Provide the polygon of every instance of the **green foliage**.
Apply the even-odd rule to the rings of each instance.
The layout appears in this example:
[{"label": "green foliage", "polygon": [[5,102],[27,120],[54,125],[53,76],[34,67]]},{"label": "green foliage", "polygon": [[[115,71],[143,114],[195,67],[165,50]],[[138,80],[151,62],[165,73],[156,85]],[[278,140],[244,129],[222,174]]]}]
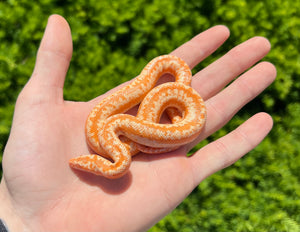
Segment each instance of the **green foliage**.
[{"label": "green foliage", "polygon": [[37,1],[19,0],[0,0],[0,149],[2,153],[9,133],[16,97],[30,76],[34,65],[36,52],[41,39],[49,15],[55,13],[62,14],[71,25],[74,47],[74,53],[66,81],[64,94],[66,99],[83,101],[88,100],[137,75],[148,61],[154,57],[171,51],[200,32],[216,24],[226,24],[231,31],[231,37],[214,55],[201,63],[195,70],[203,68],[236,45],[256,35],[268,37],[272,45],[272,50],[265,59],[276,65],[278,74],[277,81],[252,103],[248,105],[224,128],[207,140],[202,142],[201,146],[235,128],[254,112],[267,111],[272,114],[274,121],[274,129],[261,145],[234,165],[213,175],[200,184],[186,200],[174,211],[149,231],[300,231],[300,152],[300,118],[300,105],[299,101],[300,85],[298,79],[300,75],[300,20],[299,16],[300,1],[290,0],[285,1],[275,0],[271,1],[239,0],[173,0],[138,0],[134,1],[124,0],[115,1],[81,0],[74,1],[42,0]]}]

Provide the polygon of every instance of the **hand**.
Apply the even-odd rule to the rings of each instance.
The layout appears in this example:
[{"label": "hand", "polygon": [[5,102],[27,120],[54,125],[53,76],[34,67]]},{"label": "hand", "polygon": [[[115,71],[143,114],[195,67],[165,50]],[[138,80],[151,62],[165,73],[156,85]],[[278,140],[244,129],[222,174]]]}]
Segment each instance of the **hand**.
[{"label": "hand", "polygon": [[[116,181],[71,169],[68,164],[69,159],[78,155],[89,154],[84,133],[85,121],[90,111],[104,96],[99,97],[88,102],[72,102],[63,100],[63,90],[64,80],[72,54],[72,41],[69,26],[62,17],[55,15],[49,18],[48,24],[37,55],[36,66],[30,79],[18,97],[10,136],[3,156],[3,177],[0,187],[0,197],[1,201],[0,218],[4,219],[13,232],[26,228],[30,231],[140,231],[150,227],[171,211],[204,179],[215,172],[232,164],[260,143],[272,128],[272,119],[267,113],[258,113],[232,132],[200,149],[191,157],[187,158],[186,154],[196,143],[210,135],[227,123],[238,110],[262,91],[274,80],[276,73],[274,66],[267,62],[259,63],[243,74],[224,89],[226,85],[265,56],[271,47],[266,39],[259,37],[252,38],[234,48],[222,57],[195,75],[192,84],[205,100],[207,108],[207,123],[198,140],[171,153],[153,156],[141,154],[134,157],[129,173]],[[218,48],[229,36],[228,28],[222,26],[215,26],[200,34],[171,53],[180,57],[192,68]]]}]

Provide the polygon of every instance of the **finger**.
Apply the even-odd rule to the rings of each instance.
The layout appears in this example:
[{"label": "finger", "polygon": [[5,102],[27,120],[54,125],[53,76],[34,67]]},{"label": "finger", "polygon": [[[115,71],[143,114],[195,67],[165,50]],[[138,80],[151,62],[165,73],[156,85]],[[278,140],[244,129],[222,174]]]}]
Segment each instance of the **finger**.
[{"label": "finger", "polygon": [[171,54],[177,56],[181,58],[188,64],[191,69],[204,59],[215,51],[219,47],[224,43],[229,36],[229,31],[227,27],[220,25],[211,28],[199,34],[173,51]]},{"label": "finger", "polygon": [[235,47],[222,57],[205,68],[195,75],[192,82],[192,86],[199,92],[204,99],[207,99],[213,96],[227,85],[231,81],[239,75],[248,69],[260,60],[269,52],[270,48],[270,44],[268,40],[262,37],[254,37],[243,43]]},{"label": "finger", "polygon": [[221,128],[246,104],[254,98],[264,90],[268,86],[275,80],[276,74],[276,69],[273,64],[267,62],[263,62],[258,64],[237,79],[226,88],[218,94],[205,102],[207,109],[207,118],[206,122],[205,127],[199,137],[192,143],[188,145],[188,150],[194,146],[200,141],[212,134]]},{"label": "finger", "polygon": [[31,87],[44,95],[48,94],[57,94],[62,98],[62,89],[64,84],[65,76],[67,72],[72,54],[72,41],[70,29],[68,24],[63,17],[57,15],[53,15],[49,17],[45,32],[38,51],[37,58],[34,70],[32,76],[30,80]]},{"label": "finger", "polygon": [[273,123],[272,118],[268,114],[264,113],[258,113],[252,117],[236,129],[230,133],[223,137],[209,144],[198,151],[191,157],[190,157],[188,161],[190,164],[195,186],[208,176],[234,163],[244,155],[257,146],[264,138],[268,134],[272,127]]},{"label": "finger", "polygon": [[[224,43],[229,36],[229,31],[227,27],[220,25],[211,28],[199,34],[173,51],[171,54],[179,57],[183,59],[188,64],[191,69],[208,56]],[[105,96],[116,91],[122,87],[130,83],[129,81],[113,89],[107,93],[94,99],[89,102],[92,104],[94,104],[98,102]]]}]

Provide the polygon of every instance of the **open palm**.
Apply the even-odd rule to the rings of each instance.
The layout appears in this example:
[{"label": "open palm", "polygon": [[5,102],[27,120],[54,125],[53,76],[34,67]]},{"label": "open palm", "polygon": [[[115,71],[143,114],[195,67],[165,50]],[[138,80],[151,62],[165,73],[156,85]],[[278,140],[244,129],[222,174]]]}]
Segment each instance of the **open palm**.
[{"label": "open palm", "polygon": [[[141,231],[150,227],[172,210],[206,177],[215,172],[230,165],[256,146],[265,137],[272,127],[272,119],[268,114],[262,113],[255,115],[235,130],[222,138],[207,145],[190,157],[186,157],[187,152],[197,143],[225,125],[240,108],[260,93],[274,80],[276,73],[274,66],[267,62],[261,62],[246,72],[224,89],[227,84],[257,62],[267,54],[270,48],[269,41],[260,37],[255,37],[234,48],[225,55],[194,76],[192,85],[206,101],[207,110],[207,123],[201,135],[194,144],[190,144],[168,154],[152,155],[141,154],[134,157],[129,173],[120,179],[112,180],[71,169],[68,164],[68,160],[73,157],[90,153],[85,139],[84,130],[85,121],[91,109],[103,96],[88,102],[71,102],[63,100],[63,84],[72,54],[72,41],[69,26],[63,18],[54,14],[49,20],[37,57],[36,65],[32,76],[20,94],[17,100],[11,133],[3,157],[3,177],[0,187],[0,199],[5,201],[6,214],[0,216],[6,220],[10,228],[28,227],[30,231]],[[230,36],[225,26],[216,26],[196,36],[171,54],[181,57],[192,68],[219,47]]]}]

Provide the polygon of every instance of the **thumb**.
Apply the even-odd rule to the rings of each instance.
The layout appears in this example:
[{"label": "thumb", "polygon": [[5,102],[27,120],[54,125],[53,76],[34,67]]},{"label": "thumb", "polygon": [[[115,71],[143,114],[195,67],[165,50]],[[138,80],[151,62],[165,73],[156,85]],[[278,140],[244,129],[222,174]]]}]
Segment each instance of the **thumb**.
[{"label": "thumb", "polygon": [[26,99],[34,99],[40,101],[47,100],[63,100],[63,87],[66,74],[68,69],[72,54],[72,40],[70,28],[68,24],[64,18],[58,15],[53,15],[49,17],[45,32],[38,51],[35,67],[32,75],[29,81],[23,90],[21,94],[26,96]]}]

